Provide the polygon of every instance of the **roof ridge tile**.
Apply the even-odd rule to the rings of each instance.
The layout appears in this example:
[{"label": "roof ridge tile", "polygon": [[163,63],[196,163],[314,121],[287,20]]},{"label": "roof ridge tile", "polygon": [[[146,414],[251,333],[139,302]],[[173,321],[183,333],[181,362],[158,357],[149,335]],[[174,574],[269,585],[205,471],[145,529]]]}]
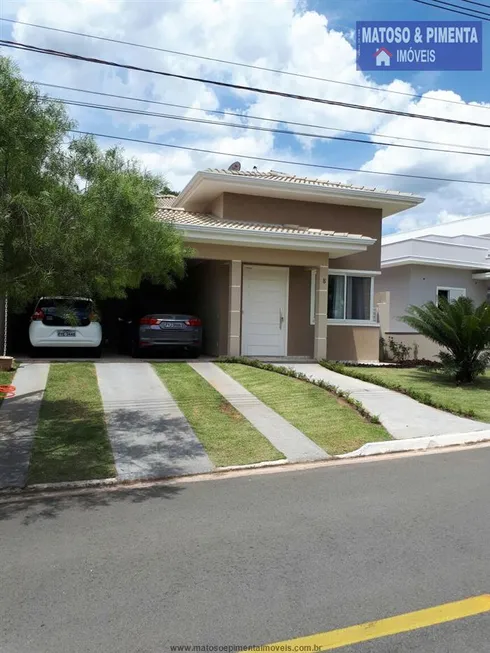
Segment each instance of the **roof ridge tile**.
[{"label": "roof ridge tile", "polygon": [[253,178],[257,178],[279,182],[321,186],[348,190],[378,193],[383,194],[394,194],[406,197],[415,197],[415,194],[412,193],[386,189],[379,189],[375,187],[357,186],[351,183],[345,183],[340,181],[308,177],[307,176],[301,177],[291,173],[286,173],[273,170],[266,171],[252,170],[235,170],[212,168],[208,168],[205,172],[230,176],[237,176]]}]

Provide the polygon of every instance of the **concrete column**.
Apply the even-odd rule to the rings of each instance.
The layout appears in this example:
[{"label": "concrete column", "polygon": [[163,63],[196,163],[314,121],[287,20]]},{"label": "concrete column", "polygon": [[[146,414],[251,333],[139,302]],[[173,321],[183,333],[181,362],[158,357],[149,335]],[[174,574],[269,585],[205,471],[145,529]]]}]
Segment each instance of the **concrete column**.
[{"label": "concrete column", "polygon": [[6,325],[5,324],[6,317],[5,314],[5,297],[0,294],[0,356],[3,355],[3,349],[5,332],[4,330]]},{"label": "concrete column", "polygon": [[328,266],[321,266],[317,268],[316,281],[316,301],[314,337],[314,357],[316,360],[325,359],[327,355],[327,317],[328,295]]},{"label": "concrete column", "polygon": [[242,286],[242,260],[232,260],[230,263],[229,286],[229,302],[228,325],[228,356],[239,356],[241,353],[240,349],[241,323],[241,308]]}]

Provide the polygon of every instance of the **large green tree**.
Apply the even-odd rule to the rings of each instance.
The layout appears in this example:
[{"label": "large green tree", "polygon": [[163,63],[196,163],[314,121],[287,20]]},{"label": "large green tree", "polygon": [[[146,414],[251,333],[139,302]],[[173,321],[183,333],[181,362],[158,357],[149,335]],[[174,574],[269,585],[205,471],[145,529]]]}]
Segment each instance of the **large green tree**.
[{"label": "large green tree", "polygon": [[20,307],[41,295],[57,294],[66,295],[80,294],[96,298],[123,297],[126,289],[138,287],[143,279],[167,285],[171,284],[174,277],[183,275],[186,250],[179,234],[172,226],[155,220],[156,195],[168,189],[162,179],[146,171],[134,160],[127,160],[118,147],[102,151],[92,138],[73,139],[70,132],[74,125],[61,104],[43,96],[35,86],[24,81],[10,59],[0,57],[0,296],[7,294],[14,306]]}]

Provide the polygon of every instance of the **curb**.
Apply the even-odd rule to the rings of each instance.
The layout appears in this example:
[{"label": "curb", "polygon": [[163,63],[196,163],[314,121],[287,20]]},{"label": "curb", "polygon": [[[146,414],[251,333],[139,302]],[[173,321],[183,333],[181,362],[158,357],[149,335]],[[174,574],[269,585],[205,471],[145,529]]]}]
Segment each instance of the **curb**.
[{"label": "curb", "polygon": [[211,479],[230,472],[244,472],[248,470],[270,469],[288,466],[292,469],[302,469],[311,467],[326,466],[354,459],[408,452],[421,452],[441,448],[483,443],[490,440],[490,429],[480,431],[398,440],[367,443],[355,451],[345,454],[337,455],[321,461],[305,461],[297,463],[291,463],[286,459],[282,460],[266,461],[245,465],[218,467],[211,472],[203,474],[194,474],[164,477],[143,478],[127,480],[116,478],[111,478],[39,484],[22,487],[0,488],[0,497],[17,496],[30,496],[52,491],[95,489],[102,488],[122,488],[151,483],[189,481],[198,480],[202,478]]},{"label": "curb", "polygon": [[344,459],[369,456],[410,451],[422,451],[437,448],[468,444],[472,444],[490,440],[490,428],[485,430],[462,433],[456,433],[416,438],[378,442],[367,443],[355,451],[334,457],[337,459]]},{"label": "curb", "polygon": [[[115,477],[110,478],[37,484],[30,485],[22,487],[6,487],[0,489],[0,496],[16,494],[23,494],[62,490],[99,488],[106,487],[122,487],[151,482],[183,480],[199,476],[203,476],[200,474],[183,475],[162,477],[144,477],[132,479],[123,479]],[[217,467],[204,475],[211,475],[235,471],[242,471],[282,466],[291,464],[289,460],[285,459],[278,460],[266,461],[244,465],[240,465]]]},{"label": "curb", "polygon": [[236,465],[230,466],[218,467],[213,470],[213,473],[216,473],[232,471],[238,471],[250,469],[258,469],[266,467],[271,467],[280,466],[284,465],[291,464],[288,459],[284,458],[284,459],[270,461],[266,461],[244,465]]}]

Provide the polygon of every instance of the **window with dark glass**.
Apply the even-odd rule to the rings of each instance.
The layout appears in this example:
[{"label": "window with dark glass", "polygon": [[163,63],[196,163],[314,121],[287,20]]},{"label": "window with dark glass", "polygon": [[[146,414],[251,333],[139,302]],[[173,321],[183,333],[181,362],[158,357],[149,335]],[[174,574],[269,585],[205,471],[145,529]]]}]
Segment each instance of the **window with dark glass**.
[{"label": "window with dark glass", "polygon": [[328,294],[328,305],[327,314],[329,319],[342,320],[358,320],[369,321],[371,318],[371,308],[372,300],[371,295],[372,285],[372,281],[371,277],[332,274],[329,275]]}]

